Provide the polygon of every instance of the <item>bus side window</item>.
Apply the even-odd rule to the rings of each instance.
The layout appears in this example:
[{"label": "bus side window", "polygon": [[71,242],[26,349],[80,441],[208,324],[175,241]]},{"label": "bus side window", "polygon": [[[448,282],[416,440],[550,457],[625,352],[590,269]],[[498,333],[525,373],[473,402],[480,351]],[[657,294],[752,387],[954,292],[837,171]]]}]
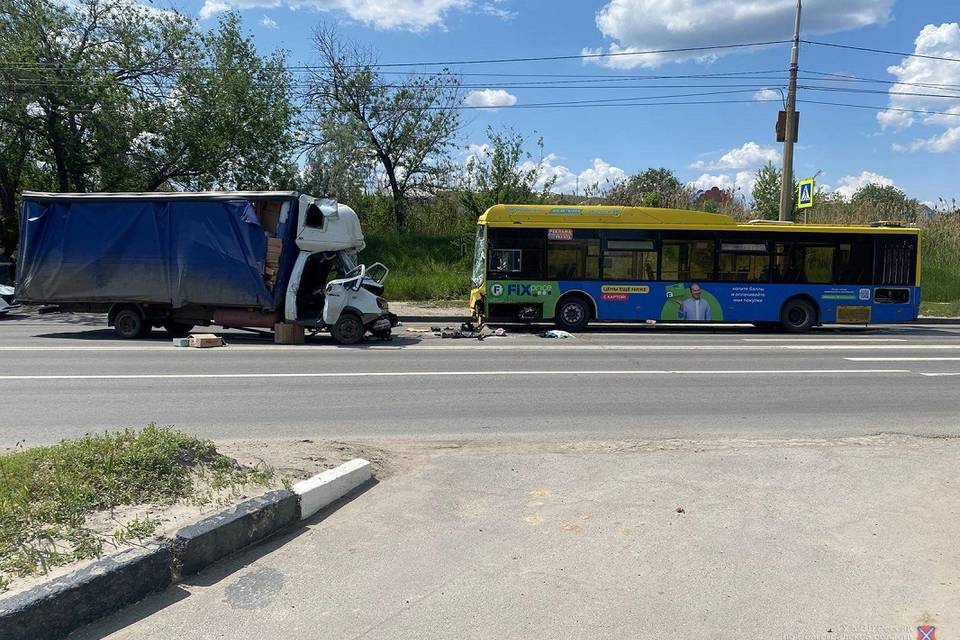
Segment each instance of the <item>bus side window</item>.
[{"label": "bus side window", "polygon": [[838,250],[836,276],[835,281],[841,284],[873,284],[873,237],[864,237],[847,240],[841,240]]},{"label": "bus side window", "polygon": [[564,280],[598,279],[600,248],[600,239],[575,239],[573,240],[549,240],[547,246],[547,277],[551,279]]},{"label": "bus side window", "polygon": [[774,281],[780,283],[795,283],[828,284],[833,281],[833,267],[835,247],[831,245],[818,245],[806,243],[779,243],[775,245],[774,262]]},{"label": "bus side window", "polygon": [[662,244],[661,267],[661,274],[660,279],[664,281],[709,281],[714,279],[714,260],[715,244],[712,239],[672,240],[666,238]]},{"label": "bus side window", "polygon": [[490,267],[491,271],[502,273],[520,273],[522,264],[521,250],[517,249],[497,249],[491,252]]},{"label": "bus side window", "polygon": [[650,281],[656,279],[656,270],[657,258],[655,242],[651,240],[624,240],[608,239],[603,256],[603,280],[637,280]]}]

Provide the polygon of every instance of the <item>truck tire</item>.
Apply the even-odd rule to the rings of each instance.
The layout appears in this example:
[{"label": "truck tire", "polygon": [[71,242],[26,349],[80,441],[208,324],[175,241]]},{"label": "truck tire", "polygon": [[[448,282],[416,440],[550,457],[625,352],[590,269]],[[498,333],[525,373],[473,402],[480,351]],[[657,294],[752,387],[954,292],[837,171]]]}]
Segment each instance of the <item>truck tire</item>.
[{"label": "truck tire", "polygon": [[786,302],[781,311],[781,323],[785,331],[792,333],[804,333],[810,330],[816,323],[817,315],[815,307],[808,301],[800,298],[796,298]]},{"label": "truck tire", "polygon": [[168,320],[163,323],[163,327],[169,336],[173,338],[183,338],[188,336],[190,332],[194,329],[195,325]]},{"label": "truck tire", "polygon": [[136,307],[124,307],[115,314],[113,323],[115,334],[120,337],[126,339],[130,339],[142,337],[149,332],[150,326],[146,321],[141,312]]},{"label": "truck tire", "polygon": [[331,331],[334,338],[339,344],[348,345],[356,344],[363,340],[365,331],[361,318],[354,313],[344,312],[336,322]]}]

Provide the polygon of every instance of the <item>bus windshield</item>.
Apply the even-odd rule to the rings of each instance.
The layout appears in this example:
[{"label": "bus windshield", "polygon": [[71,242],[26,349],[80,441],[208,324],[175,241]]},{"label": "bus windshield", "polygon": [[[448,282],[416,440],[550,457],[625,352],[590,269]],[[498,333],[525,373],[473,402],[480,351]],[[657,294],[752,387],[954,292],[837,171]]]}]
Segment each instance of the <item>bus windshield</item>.
[{"label": "bus windshield", "polygon": [[474,287],[480,287],[484,280],[485,252],[485,226],[481,225],[477,228],[472,278],[472,283]]}]

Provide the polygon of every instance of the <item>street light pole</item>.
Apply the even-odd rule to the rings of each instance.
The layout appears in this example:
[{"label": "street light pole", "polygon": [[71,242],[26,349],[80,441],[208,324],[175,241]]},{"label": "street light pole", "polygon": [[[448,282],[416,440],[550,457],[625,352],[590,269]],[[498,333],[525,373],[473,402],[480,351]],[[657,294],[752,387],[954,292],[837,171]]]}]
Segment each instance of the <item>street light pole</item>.
[{"label": "street light pole", "polygon": [[797,84],[800,38],[801,14],[801,0],[797,0],[795,30],[791,58],[789,83],[786,108],[785,137],[784,147],[779,219],[784,222],[792,218],[793,204],[793,191],[794,179],[793,175],[794,141],[797,133],[795,120]]}]

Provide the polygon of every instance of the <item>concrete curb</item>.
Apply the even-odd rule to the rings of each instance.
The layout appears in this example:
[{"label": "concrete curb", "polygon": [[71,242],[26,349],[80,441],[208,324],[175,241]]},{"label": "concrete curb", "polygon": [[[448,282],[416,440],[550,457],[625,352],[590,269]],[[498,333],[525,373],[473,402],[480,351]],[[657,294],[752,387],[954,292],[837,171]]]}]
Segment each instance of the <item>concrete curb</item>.
[{"label": "concrete curb", "polygon": [[223,558],[290,528],[371,480],[372,470],[369,461],[355,459],[294,485],[294,491],[278,490],[243,502],[178,530],[170,542],[157,541],[110,556],[65,576],[56,578],[32,589],[0,600],[0,640],[53,640],[167,587]]},{"label": "concrete curb", "polygon": [[4,640],[53,640],[62,637],[72,630],[131,604],[154,592],[160,591],[171,584],[171,555],[168,545],[155,543],[142,548],[129,549],[65,576],[57,578],[30,590],[0,601],[0,637]]},{"label": "concrete curb", "polygon": [[368,461],[361,459],[354,459],[333,469],[325,471],[306,480],[296,483],[292,489],[300,497],[300,519],[307,519],[325,507],[346,495],[371,480],[372,476],[372,467]]},{"label": "concrete curb", "polygon": [[216,561],[263,539],[299,520],[299,508],[297,494],[282,490],[270,492],[262,496],[248,500],[191,525],[182,528],[175,534],[172,545],[176,575],[182,577],[191,575]]}]

